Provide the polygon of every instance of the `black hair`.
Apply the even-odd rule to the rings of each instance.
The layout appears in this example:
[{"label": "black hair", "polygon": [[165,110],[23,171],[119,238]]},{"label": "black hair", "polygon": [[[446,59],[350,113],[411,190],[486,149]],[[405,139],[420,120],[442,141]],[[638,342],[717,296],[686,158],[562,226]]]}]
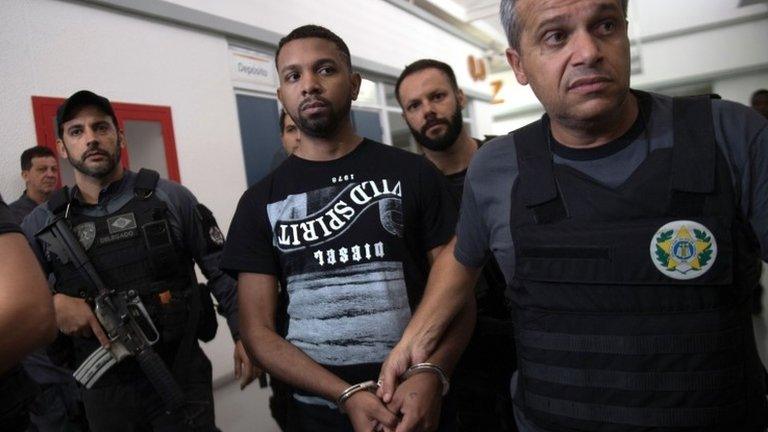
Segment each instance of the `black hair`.
[{"label": "black hair", "polygon": [[408,76],[426,69],[437,69],[444,73],[447,77],[453,89],[458,92],[459,88],[453,69],[447,63],[432,59],[420,59],[406,66],[398,78],[395,85],[395,94],[398,101],[402,106],[402,101],[400,100],[399,89],[404,79]]},{"label": "black hair", "polygon": [[758,89],[751,95],[750,102],[754,105],[756,99],[761,96],[768,96],[768,89]]},{"label": "black hair", "polygon": [[31,169],[32,165],[32,159],[38,157],[56,157],[54,153],[50,148],[42,146],[34,146],[22,152],[20,159],[21,169],[23,171],[27,171]]},{"label": "black hair", "polygon": [[343,55],[346,64],[351,72],[352,69],[350,52],[345,42],[337,35],[327,28],[317,25],[309,24],[294,29],[279,41],[275,56],[275,66],[277,67],[280,53],[284,45],[294,40],[310,38],[318,38],[327,40],[335,44],[336,46]]}]

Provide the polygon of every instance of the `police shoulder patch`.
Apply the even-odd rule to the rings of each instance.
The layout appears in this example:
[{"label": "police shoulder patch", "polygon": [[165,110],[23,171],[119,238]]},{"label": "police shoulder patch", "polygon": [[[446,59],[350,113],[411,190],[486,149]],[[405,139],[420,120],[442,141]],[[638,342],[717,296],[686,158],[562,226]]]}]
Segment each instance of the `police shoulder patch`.
[{"label": "police shoulder patch", "polygon": [[195,209],[201,224],[207,246],[209,251],[217,251],[222,249],[225,242],[225,238],[218,226],[212,211],[202,204],[198,204]]},{"label": "police shoulder patch", "polygon": [[711,268],[717,257],[717,244],[714,236],[708,228],[697,222],[686,220],[681,220],[666,223],[655,233],[650,242],[650,251],[651,259],[658,270],[670,278],[681,280],[687,280],[696,278],[704,274]]}]

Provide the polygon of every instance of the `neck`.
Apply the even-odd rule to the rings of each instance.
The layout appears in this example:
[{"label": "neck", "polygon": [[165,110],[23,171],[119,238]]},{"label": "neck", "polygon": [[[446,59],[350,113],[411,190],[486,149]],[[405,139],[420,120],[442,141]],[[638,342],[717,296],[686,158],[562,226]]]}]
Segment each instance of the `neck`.
[{"label": "neck", "polygon": [[28,187],[25,192],[26,196],[28,197],[38,204],[42,204],[43,202],[47,201],[51,194],[52,193],[47,193],[37,190]]},{"label": "neck", "polygon": [[551,130],[554,137],[557,141],[567,147],[584,149],[598,147],[608,143],[626,133],[634,123],[639,113],[638,102],[633,94],[629,93],[624,102],[616,111],[604,119],[584,123],[564,121],[551,117]]},{"label": "neck", "polygon": [[337,159],[344,156],[354,150],[362,141],[362,137],[356,134],[349,117],[342,123],[336,132],[330,137],[323,138],[313,137],[306,133],[301,133],[301,145],[295,150],[293,154],[300,158],[312,161],[328,161]]},{"label": "neck", "polygon": [[451,175],[466,170],[468,167],[471,159],[478,147],[477,142],[466,132],[466,128],[464,128],[457,139],[452,146],[443,151],[434,151],[422,146],[422,149],[426,157],[445,175]]},{"label": "neck", "polygon": [[124,174],[123,166],[118,162],[114,170],[109,175],[102,178],[97,178],[86,175],[76,170],[75,173],[75,183],[83,200],[89,204],[97,204],[100,192],[110,184],[121,179]]}]

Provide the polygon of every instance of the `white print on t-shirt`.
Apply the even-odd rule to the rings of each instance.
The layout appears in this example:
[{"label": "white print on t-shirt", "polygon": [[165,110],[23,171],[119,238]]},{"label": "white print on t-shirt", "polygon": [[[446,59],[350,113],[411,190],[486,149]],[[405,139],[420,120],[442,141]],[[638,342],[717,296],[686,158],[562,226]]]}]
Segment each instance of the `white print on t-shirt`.
[{"label": "white print on t-shirt", "polygon": [[319,250],[315,251],[313,255],[320,266],[340,264],[345,264],[350,261],[359,262],[363,260],[369,261],[372,257],[381,258],[385,258],[384,245],[382,242],[378,242],[373,245],[366,243],[363,245],[355,245],[350,248],[342,247],[337,249]]},{"label": "white print on t-shirt", "polygon": [[343,175],[335,176],[331,178],[333,184],[334,183],[340,183],[344,181],[347,181],[354,180],[354,174],[347,174]]},{"label": "white print on t-shirt", "polygon": [[401,183],[383,179],[350,184],[320,210],[312,213],[299,220],[280,217],[275,220],[272,216],[276,206],[292,205],[299,208],[303,201],[306,206],[307,194],[290,195],[284,201],[268,205],[268,212],[273,223],[276,245],[281,250],[285,252],[304,247],[315,246],[334,239],[352,226],[359,216],[377,203],[381,211],[381,224],[391,234],[402,237],[402,229],[401,198],[402,194]]}]

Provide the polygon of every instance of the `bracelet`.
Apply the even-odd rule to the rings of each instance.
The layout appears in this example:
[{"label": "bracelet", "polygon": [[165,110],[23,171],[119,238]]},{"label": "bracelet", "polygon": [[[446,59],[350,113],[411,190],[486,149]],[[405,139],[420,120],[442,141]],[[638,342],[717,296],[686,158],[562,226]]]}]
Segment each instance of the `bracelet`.
[{"label": "bracelet", "polygon": [[341,394],[337,399],[336,403],[341,413],[345,413],[344,407],[344,403],[356,393],[360,391],[373,391],[378,388],[378,384],[374,381],[371,380],[353,385],[344,390]]},{"label": "bracelet", "polygon": [[408,368],[408,370],[401,376],[400,380],[404,381],[416,374],[424,372],[430,372],[436,374],[440,379],[442,386],[442,396],[445,396],[448,392],[450,384],[446,373],[441,367],[433,363],[418,363]]}]

